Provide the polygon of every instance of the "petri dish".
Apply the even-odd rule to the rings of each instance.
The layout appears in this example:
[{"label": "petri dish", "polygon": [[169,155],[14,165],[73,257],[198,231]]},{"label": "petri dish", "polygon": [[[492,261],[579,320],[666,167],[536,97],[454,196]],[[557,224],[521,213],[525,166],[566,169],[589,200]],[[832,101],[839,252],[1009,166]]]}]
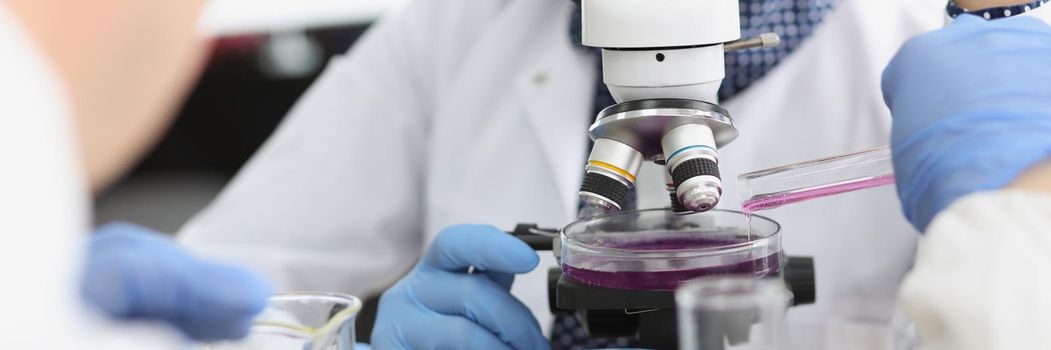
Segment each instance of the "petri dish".
[{"label": "petri dish", "polygon": [[744,275],[758,278],[779,275],[784,261],[780,237],[780,225],[775,221],[759,215],[748,216],[741,212],[720,210],[682,215],[667,209],[619,212],[581,220],[565,227],[561,234],[561,261],[563,274],[588,286],[633,290],[673,290],[690,279],[709,276]]}]

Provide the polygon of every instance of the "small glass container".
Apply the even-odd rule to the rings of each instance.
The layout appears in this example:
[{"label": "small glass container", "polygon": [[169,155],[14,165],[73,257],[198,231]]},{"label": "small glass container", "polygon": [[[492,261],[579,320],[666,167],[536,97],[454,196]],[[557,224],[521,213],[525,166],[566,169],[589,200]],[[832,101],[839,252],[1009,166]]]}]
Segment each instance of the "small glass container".
[{"label": "small glass container", "polygon": [[685,215],[677,214],[668,209],[619,212],[581,220],[565,227],[561,234],[561,259],[563,274],[589,286],[634,290],[674,290],[687,280],[703,276],[726,275],[746,275],[755,277],[776,276],[784,263],[781,247],[780,224],[768,218],[752,214],[750,219],[740,212],[719,210]]},{"label": "small glass container", "polygon": [[354,325],[356,317],[362,306],[362,301],[353,296],[333,293],[290,293],[275,295],[269,299],[266,309],[254,321],[249,336],[240,341],[205,344],[198,345],[197,349],[206,350],[353,350],[355,342]]},{"label": "small glass container", "polygon": [[740,199],[745,212],[773,209],[784,205],[827,196],[895,183],[894,171],[889,147],[881,147],[860,152],[813,160],[743,174],[738,177]]},{"label": "small glass container", "polygon": [[774,350],[784,349],[786,344],[785,329],[785,318],[787,309],[792,298],[792,293],[787,290],[782,280],[776,279],[758,279],[746,277],[706,277],[691,281],[676,291],[676,299],[680,349],[687,350],[720,350],[729,349]]}]

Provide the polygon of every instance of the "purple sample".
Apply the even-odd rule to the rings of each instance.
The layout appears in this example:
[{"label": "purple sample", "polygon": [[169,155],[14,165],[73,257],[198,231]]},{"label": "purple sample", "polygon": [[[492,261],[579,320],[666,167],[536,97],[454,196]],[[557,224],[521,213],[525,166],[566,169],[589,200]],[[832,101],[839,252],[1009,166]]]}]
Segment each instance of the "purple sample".
[{"label": "purple sample", "polygon": [[[728,265],[699,268],[656,271],[625,271],[613,272],[584,269],[563,264],[562,269],[565,275],[587,285],[607,288],[637,290],[673,290],[688,280],[699,277],[718,275],[738,275],[745,274],[761,277],[776,275],[781,270],[781,252],[763,257]],[[736,237],[715,238],[711,237],[658,239],[615,246],[617,248],[643,250],[672,250],[712,248],[746,242],[744,238]]]},{"label": "purple sample", "polygon": [[828,196],[874,187],[892,184],[895,182],[894,175],[881,176],[849,181],[828,185],[785,192],[773,194],[756,196],[749,199],[742,203],[743,211],[748,214],[763,210],[771,210],[785,205]]}]

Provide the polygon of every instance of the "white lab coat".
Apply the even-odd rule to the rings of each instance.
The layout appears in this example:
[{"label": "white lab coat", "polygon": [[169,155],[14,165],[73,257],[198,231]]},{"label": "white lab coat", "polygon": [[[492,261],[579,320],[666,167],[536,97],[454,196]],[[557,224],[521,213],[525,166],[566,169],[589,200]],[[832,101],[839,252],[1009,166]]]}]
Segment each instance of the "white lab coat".
[{"label": "white lab coat", "polygon": [[925,350],[1047,349],[1051,347],[1051,334],[1047,328],[1051,307],[1051,253],[1051,197],[1044,193],[1003,191],[999,192],[972,194],[957,201],[935,218],[921,242],[915,266],[902,288],[901,305],[915,321]]},{"label": "white lab coat", "polygon": [[143,324],[122,324],[107,320],[87,308],[79,298],[77,286],[85,248],[89,208],[86,189],[77,159],[68,101],[59,80],[28,40],[28,36],[8,12],[4,2],[0,2],[0,96],[0,209],[0,230],[4,241],[0,246],[0,274],[5,280],[0,297],[0,349],[158,349],[183,348],[189,344],[168,327]]},{"label": "white lab coat", "polygon": [[[585,132],[593,117],[591,109],[596,71],[593,60],[570,43],[568,24],[573,4],[564,0],[417,0],[400,13],[377,24],[346,56],[336,58],[275,134],[212,205],[181,230],[181,242],[204,253],[247,264],[266,272],[284,290],[330,290],[366,295],[378,292],[409,270],[427,242],[443,227],[459,223],[485,223],[508,229],[523,221],[557,228],[574,220],[586,151]],[[739,209],[734,175],[751,170],[885,145],[891,119],[880,94],[880,74],[904,39],[944,24],[944,0],[843,0],[807,42],[760,81],[724,105],[736,121],[742,137],[721,151],[725,190],[722,208]],[[768,212],[783,225],[784,247],[788,254],[816,257],[819,304],[792,310],[792,318],[890,319],[900,281],[912,263],[917,234],[902,217],[893,189],[885,188],[842,195]],[[542,325],[548,324],[546,270],[556,265],[550,254],[544,254],[540,269],[517,280],[513,292],[532,308]],[[640,198],[642,207],[667,206],[662,176],[651,167],[643,170]]]}]

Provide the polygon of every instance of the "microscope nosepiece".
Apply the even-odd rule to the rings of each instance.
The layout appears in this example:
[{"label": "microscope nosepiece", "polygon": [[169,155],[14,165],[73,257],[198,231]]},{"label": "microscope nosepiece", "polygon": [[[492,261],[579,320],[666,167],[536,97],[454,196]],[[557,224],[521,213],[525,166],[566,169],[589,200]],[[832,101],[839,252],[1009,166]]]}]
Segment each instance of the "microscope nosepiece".
[{"label": "microscope nosepiece", "polygon": [[630,191],[635,187],[636,177],[643,161],[643,155],[633,148],[622,143],[608,139],[597,139],[588,161],[584,178],[579,194],[581,201],[588,206],[610,212],[623,210],[629,205],[628,200]]}]

